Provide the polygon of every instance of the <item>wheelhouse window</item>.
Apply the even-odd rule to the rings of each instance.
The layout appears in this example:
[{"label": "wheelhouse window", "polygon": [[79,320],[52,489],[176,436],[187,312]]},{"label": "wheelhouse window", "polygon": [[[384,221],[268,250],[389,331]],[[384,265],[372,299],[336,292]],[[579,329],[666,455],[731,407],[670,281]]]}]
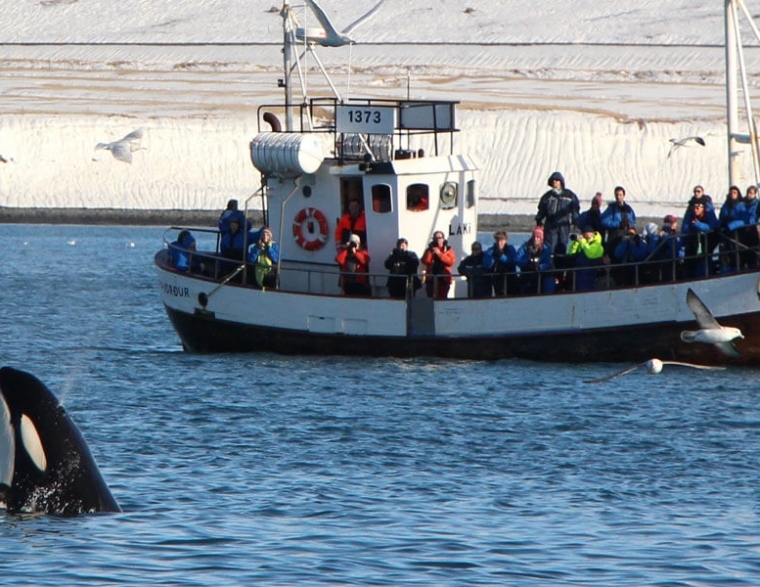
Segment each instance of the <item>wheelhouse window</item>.
[{"label": "wheelhouse window", "polygon": [[372,207],[373,212],[378,213],[389,213],[392,211],[391,190],[390,186],[386,184],[376,184],[371,187]]},{"label": "wheelhouse window", "polygon": [[466,191],[465,204],[467,208],[472,208],[475,204],[475,198],[476,180],[469,180],[466,185]]},{"label": "wheelhouse window", "polygon": [[430,198],[429,195],[429,186],[426,184],[413,184],[408,186],[406,192],[407,210],[412,211],[424,211],[429,209]]}]

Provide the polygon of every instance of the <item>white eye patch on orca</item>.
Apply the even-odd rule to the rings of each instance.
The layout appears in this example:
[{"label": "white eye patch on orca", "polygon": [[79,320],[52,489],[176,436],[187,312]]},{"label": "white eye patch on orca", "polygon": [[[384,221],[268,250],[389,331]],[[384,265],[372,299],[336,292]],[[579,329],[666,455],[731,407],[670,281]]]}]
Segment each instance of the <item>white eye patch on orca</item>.
[{"label": "white eye patch on orca", "polygon": [[24,413],[21,418],[21,437],[24,448],[37,468],[43,472],[47,470],[47,460],[43,446],[36,428],[31,419]]},{"label": "white eye patch on orca", "polygon": [[1,393],[0,396],[0,483],[10,487],[14,473],[15,457],[15,439],[14,430],[11,421],[11,416],[10,411]]}]

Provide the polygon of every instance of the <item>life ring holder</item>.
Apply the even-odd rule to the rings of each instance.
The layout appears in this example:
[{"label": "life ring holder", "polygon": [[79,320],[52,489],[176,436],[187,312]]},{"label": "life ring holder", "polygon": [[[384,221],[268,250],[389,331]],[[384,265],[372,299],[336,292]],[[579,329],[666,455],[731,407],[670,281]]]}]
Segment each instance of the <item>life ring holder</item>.
[{"label": "life ring holder", "polygon": [[[293,234],[296,244],[305,250],[310,251],[318,250],[326,244],[328,237],[328,222],[323,212],[315,208],[308,207],[300,210],[293,220]],[[318,233],[313,229],[318,226]],[[306,238],[314,236],[315,234],[316,238]]]}]

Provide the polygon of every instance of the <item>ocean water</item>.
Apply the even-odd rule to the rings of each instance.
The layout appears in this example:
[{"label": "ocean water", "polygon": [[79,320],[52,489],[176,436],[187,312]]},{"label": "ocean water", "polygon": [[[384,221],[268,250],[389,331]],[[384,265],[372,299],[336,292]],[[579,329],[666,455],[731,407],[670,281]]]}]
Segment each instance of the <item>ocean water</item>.
[{"label": "ocean water", "polygon": [[2,363],[35,373],[60,397],[85,436],[123,512],[66,519],[49,516],[0,518],[0,573],[3,585],[243,585],[516,585],[747,586],[760,584],[760,445],[759,370],[695,371],[669,366],[657,377],[640,370],[600,385],[582,383],[622,368],[616,364],[560,365],[513,361],[481,362],[261,355],[200,356],[183,353],[160,304],[152,257],[161,241],[162,229],[136,227],[0,226]]}]

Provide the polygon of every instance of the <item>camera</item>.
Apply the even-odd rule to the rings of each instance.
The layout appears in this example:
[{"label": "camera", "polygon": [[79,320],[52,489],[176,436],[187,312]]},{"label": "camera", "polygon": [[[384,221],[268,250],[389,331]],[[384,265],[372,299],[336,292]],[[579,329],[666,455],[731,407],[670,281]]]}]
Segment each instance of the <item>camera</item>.
[{"label": "camera", "polygon": [[575,241],[578,239],[578,235],[574,233],[573,233],[569,235],[569,237],[571,241]]}]

